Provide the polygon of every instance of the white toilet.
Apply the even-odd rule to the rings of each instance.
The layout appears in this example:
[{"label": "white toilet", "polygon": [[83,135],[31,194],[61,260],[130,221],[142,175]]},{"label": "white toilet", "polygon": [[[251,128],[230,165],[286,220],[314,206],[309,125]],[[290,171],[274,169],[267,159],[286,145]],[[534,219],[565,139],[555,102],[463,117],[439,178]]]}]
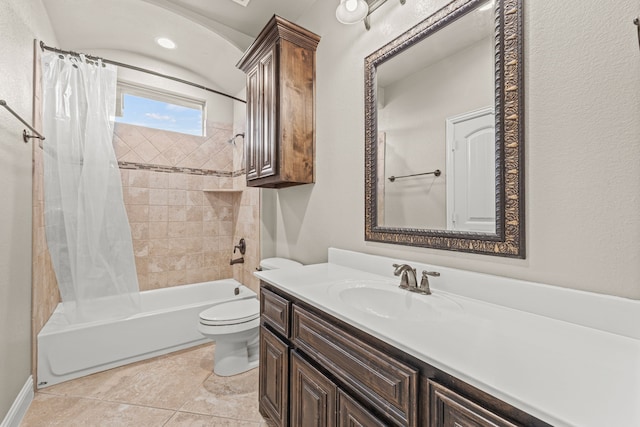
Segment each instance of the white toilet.
[{"label": "white toilet", "polygon": [[[245,372],[258,366],[259,356],[259,301],[255,298],[235,300],[216,305],[200,313],[198,331],[215,342],[214,361],[214,374],[221,376],[230,376]],[[301,266],[298,262],[282,258],[269,258],[261,261],[260,266],[261,270],[268,270]]]}]

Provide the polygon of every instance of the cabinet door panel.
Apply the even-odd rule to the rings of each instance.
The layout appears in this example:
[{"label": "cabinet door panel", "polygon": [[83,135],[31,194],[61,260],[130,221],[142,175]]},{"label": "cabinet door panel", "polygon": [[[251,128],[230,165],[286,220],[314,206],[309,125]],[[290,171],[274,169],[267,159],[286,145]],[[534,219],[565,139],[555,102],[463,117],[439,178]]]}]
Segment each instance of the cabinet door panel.
[{"label": "cabinet door panel", "polygon": [[259,386],[260,406],[260,410],[266,414],[276,425],[281,427],[288,426],[288,405],[289,383],[288,379],[289,371],[289,355],[287,345],[279,339],[272,333],[264,327],[261,327],[260,336]]},{"label": "cabinet door panel", "polygon": [[294,304],[292,315],[292,341],[302,350],[341,381],[347,384],[363,397],[363,400],[378,408],[398,425],[418,426],[418,412],[416,402],[418,391],[418,370],[388,355],[306,310]]},{"label": "cabinet door panel", "polygon": [[291,351],[291,394],[290,398],[291,418],[291,426],[298,427],[332,427],[336,425],[336,411],[337,389],[335,385],[321,373],[306,362],[294,351]]},{"label": "cabinet door panel", "polygon": [[254,179],[258,177],[257,158],[259,144],[261,139],[259,122],[260,118],[260,88],[258,72],[258,67],[256,67],[247,74],[247,129],[245,141],[245,155],[247,179]]},{"label": "cabinet door panel", "polygon": [[261,299],[260,312],[262,320],[270,325],[273,329],[282,334],[285,338],[289,338],[289,329],[290,309],[291,303],[280,296],[266,289],[261,288]]},{"label": "cabinet door panel", "polygon": [[431,420],[430,427],[516,427],[517,425],[471,401],[449,389],[433,381],[429,381],[430,404]]},{"label": "cabinet door panel", "polygon": [[364,408],[343,392],[339,390],[338,395],[338,427],[382,427],[387,426],[387,424],[378,419],[372,414]]},{"label": "cabinet door panel", "polygon": [[258,175],[262,178],[275,175],[277,170],[277,161],[279,145],[277,134],[278,126],[277,122],[278,118],[277,92],[278,88],[277,69],[277,51],[275,46],[259,61],[259,67],[261,76],[260,80],[262,85],[261,96],[262,94],[261,106],[262,122],[261,146],[258,157]]}]

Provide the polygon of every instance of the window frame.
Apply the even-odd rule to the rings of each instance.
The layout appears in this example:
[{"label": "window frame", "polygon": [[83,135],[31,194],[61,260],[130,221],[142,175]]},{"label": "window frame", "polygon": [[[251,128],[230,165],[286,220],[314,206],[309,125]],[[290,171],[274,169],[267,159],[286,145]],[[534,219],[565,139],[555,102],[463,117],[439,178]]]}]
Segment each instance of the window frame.
[{"label": "window frame", "polygon": [[[161,89],[121,80],[118,80],[116,86],[116,106],[115,117],[123,117],[124,101],[124,95],[127,94],[138,97],[193,109],[199,109],[202,115],[201,126],[201,135],[194,136],[206,137],[206,125],[207,101],[203,99],[192,97]],[[172,132],[184,133],[178,131],[166,130]],[[152,129],[165,130],[165,129],[152,128]],[[194,135],[190,134],[185,133],[185,135]]]}]

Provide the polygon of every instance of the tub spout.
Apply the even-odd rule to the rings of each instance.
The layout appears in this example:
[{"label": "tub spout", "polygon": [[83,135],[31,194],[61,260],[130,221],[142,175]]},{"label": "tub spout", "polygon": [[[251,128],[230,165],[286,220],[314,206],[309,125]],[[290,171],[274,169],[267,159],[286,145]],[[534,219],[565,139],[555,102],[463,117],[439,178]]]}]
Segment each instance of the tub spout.
[{"label": "tub spout", "polygon": [[238,257],[240,258],[232,259],[230,261],[230,265],[239,264],[243,264],[244,262],[244,257]]}]

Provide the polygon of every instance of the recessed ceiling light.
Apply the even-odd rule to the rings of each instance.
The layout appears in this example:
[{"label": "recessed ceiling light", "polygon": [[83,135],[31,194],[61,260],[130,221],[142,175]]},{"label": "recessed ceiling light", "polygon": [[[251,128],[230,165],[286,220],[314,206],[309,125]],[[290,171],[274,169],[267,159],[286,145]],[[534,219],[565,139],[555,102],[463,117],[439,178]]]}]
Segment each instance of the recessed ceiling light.
[{"label": "recessed ceiling light", "polygon": [[234,1],[236,3],[241,5],[242,6],[247,7],[249,3],[252,0],[231,0]]},{"label": "recessed ceiling light", "polygon": [[168,49],[172,49],[176,48],[176,43],[171,40],[165,37],[159,37],[155,39],[156,43],[162,47]]}]

